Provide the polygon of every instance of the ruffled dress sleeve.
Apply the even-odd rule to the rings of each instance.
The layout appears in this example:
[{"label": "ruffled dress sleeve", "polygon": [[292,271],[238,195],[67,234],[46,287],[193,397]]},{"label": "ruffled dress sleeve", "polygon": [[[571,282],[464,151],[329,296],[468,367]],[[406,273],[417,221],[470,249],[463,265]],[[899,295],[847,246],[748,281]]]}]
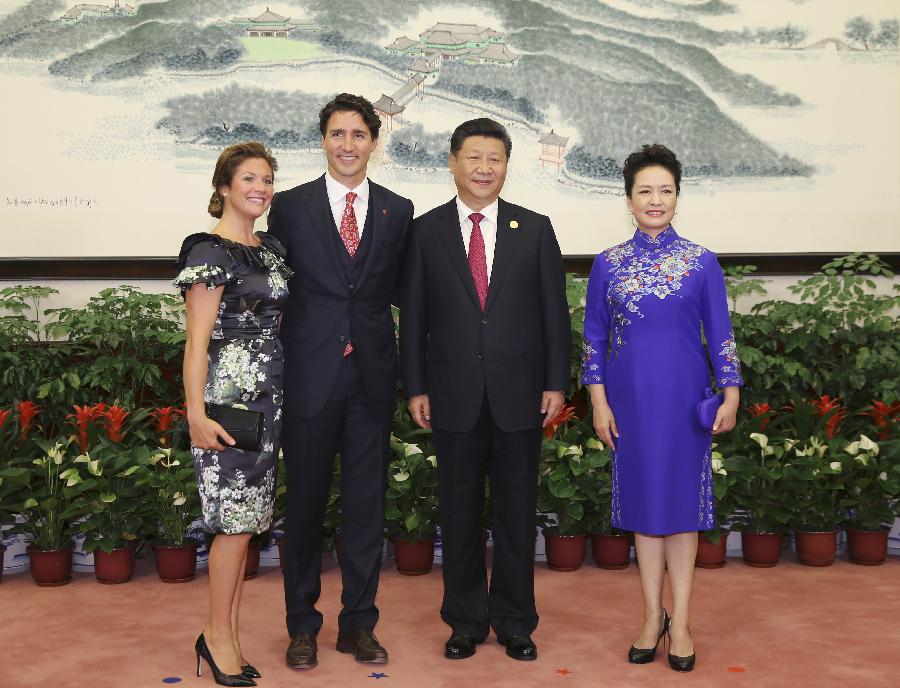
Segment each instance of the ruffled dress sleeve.
[{"label": "ruffled dress sleeve", "polygon": [[215,235],[203,233],[189,235],[184,241],[178,259],[178,274],[172,282],[173,286],[185,292],[191,289],[194,284],[205,283],[209,291],[229,283],[235,278],[234,261],[229,251]]}]

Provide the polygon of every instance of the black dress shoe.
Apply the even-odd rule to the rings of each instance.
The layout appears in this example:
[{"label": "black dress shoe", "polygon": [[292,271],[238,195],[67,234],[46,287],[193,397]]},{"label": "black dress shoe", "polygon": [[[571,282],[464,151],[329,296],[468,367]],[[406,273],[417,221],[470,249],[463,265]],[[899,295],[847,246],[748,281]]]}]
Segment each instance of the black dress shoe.
[{"label": "black dress shoe", "polygon": [[628,653],[628,662],[636,664],[645,664],[654,661],[659,643],[666,634],[671,620],[665,609],[662,610],[663,616],[662,624],[656,644],[651,648],[639,648],[631,646]]},{"label": "black dress shoe", "polygon": [[[680,672],[688,672],[692,671],[695,665],[696,657],[696,653],[694,652],[688,656],[678,656],[668,653],[668,663],[673,670]],[[669,634],[669,641],[671,644],[671,634]]]},{"label": "black dress shoe", "polygon": [[537,651],[536,646],[529,636],[510,636],[505,638],[498,638],[499,643],[506,647],[506,654],[513,659],[524,661],[537,660]]},{"label": "black dress shoe", "polygon": [[371,629],[361,629],[344,633],[339,633],[337,641],[336,648],[339,652],[353,654],[355,659],[359,662],[368,663],[388,663],[388,653],[379,642]]},{"label": "black dress shoe", "polygon": [[460,634],[453,634],[445,644],[444,656],[449,659],[463,659],[468,658],[474,655],[476,650],[476,643],[472,637]]},{"label": "black dress shoe", "polygon": [[285,656],[287,665],[291,668],[296,669],[308,669],[317,666],[317,645],[316,636],[311,633],[299,633],[291,638],[290,644]]},{"label": "black dress shoe", "polygon": [[242,674],[247,677],[252,679],[261,678],[262,676],[258,670],[255,667],[248,663],[242,665]]}]

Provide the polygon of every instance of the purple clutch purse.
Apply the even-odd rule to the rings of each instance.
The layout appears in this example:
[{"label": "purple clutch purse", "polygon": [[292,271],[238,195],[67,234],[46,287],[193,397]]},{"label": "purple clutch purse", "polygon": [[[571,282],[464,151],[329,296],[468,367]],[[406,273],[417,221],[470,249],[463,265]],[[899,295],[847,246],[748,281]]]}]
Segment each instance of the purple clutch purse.
[{"label": "purple clutch purse", "polygon": [[714,394],[711,388],[705,388],[704,397],[696,406],[696,417],[701,428],[707,432],[711,432],[713,427],[718,409],[724,401],[724,396],[722,393]]}]

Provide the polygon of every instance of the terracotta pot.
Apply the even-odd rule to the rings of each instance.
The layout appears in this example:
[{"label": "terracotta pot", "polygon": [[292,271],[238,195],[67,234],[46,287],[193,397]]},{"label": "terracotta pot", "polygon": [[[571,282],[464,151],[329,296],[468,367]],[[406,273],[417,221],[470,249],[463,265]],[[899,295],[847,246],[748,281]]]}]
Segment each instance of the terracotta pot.
[{"label": "terracotta pot", "polygon": [[56,550],[41,550],[29,545],[27,549],[29,555],[32,577],[37,585],[43,587],[52,587],[64,585],[72,581],[72,547]]},{"label": "terracotta pot", "polygon": [[173,547],[162,545],[153,545],[157,572],[161,580],[166,583],[178,583],[191,581],[195,577],[197,558],[197,543],[192,543]]},{"label": "terracotta pot", "polygon": [[713,543],[705,534],[701,532],[698,539],[698,546],[695,565],[700,568],[709,569],[716,569],[724,567],[726,563],[726,559],[728,531],[722,530],[719,534],[719,539],[718,543]]},{"label": "terracotta pot", "polygon": [[631,544],[628,534],[591,534],[591,549],[593,560],[598,567],[608,570],[619,570],[627,568],[630,562],[630,552]]},{"label": "terracotta pot", "polygon": [[244,576],[244,580],[248,580],[253,578],[258,574],[260,559],[260,543],[251,540],[248,545],[247,557]]},{"label": "terracotta pot", "polygon": [[801,564],[809,566],[823,567],[832,565],[836,556],[837,531],[812,532],[795,530],[796,549]]},{"label": "terracotta pot", "polygon": [[742,543],[742,554],[745,564],[761,568],[773,567],[777,564],[780,557],[782,535],[778,533],[758,533],[743,531],[741,535]]},{"label": "terracotta pot", "polygon": [[128,582],[133,576],[135,565],[135,553],[136,549],[133,545],[127,547],[115,548],[110,554],[99,549],[94,551],[94,559],[95,575],[98,582],[104,584],[118,584]]},{"label": "terracotta pot", "polygon": [[412,542],[391,538],[391,542],[393,546],[395,563],[399,573],[410,576],[427,574],[432,569],[435,543],[434,539]]},{"label": "terracotta pot", "polygon": [[282,573],[284,572],[284,554],[285,544],[283,540],[279,540],[276,542],[279,554],[279,567]]},{"label": "terracotta pot", "polygon": [[883,529],[879,531],[864,531],[847,528],[846,532],[848,537],[848,552],[850,561],[856,564],[870,566],[882,565],[886,558],[889,529]]},{"label": "terracotta pot", "polygon": [[579,569],[584,562],[587,537],[586,533],[574,535],[561,535],[550,533],[545,530],[544,534],[548,567],[553,570],[563,572],[571,572]]}]

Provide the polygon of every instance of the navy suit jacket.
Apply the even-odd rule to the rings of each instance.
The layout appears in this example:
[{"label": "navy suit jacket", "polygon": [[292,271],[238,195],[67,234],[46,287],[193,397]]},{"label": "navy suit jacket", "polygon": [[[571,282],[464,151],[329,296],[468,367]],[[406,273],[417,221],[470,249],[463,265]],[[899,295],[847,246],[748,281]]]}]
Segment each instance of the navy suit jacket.
[{"label": "navy suit jacket", "polygon": [[369,180],[370,202],[364,233],[371,232],[368,255],[358,278],[348,278],[340,261],[334,236],[338,231],[329,205],[324,176],[275,195],[268,216],[269,231],[279,239],[287,250],[287,262],[295,274],[289,283],[289,296],[282,321],[281,334],[285,357],[284,410],[286,414],[309,418],[321,411],[331,392],[340,367],[346,342],[352,336],[354,352],[368,396],[376,400],[394,400],[396,392],[398,362],[395,331],[390,304],[396,303],[403,262],[406,253],[413,210],[412,202]]},{"label": "navy suit jacket", "polygon": [[495,250],[485,310],[482,312],[464,247],[455,199],[415,219],[404,271],[401,302],[400,335],[403,386],[407,397],[428,393],[433,428],[464,433],[474,428],[486,392],[494,422],[504,431],[512,432],[541,426],[540,405],[543,390],[567,391],[570,386],[570,358],[571,334],[562,257],[549,218],[500,199]]}]

